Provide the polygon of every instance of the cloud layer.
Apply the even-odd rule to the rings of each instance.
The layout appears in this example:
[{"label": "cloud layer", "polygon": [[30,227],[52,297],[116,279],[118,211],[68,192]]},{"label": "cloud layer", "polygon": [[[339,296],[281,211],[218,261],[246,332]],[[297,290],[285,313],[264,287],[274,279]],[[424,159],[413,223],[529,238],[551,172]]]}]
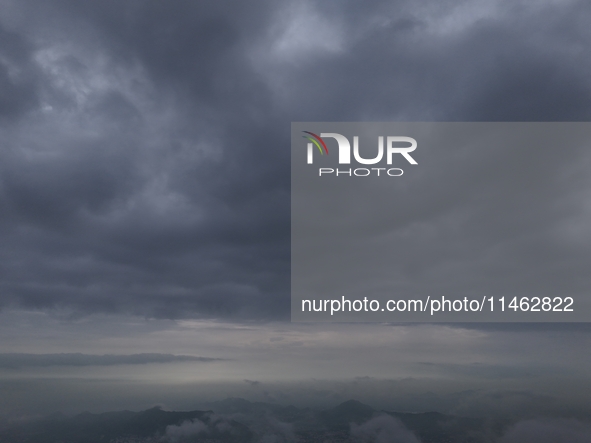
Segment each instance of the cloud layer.
[{"label": "cloud layer", "polygon": [[125,365],[132,365],[158,363],[191,362],[209,362],[223,360],[218,358],[212,358],[195,356],[163,354],[148,353],[125,355],[93,355],[77,353],[43,354],[5,353],[0,355],[0,368],[18,369],[22,368],[56,366],[102,366]]},{"label": "cloud layer", "polygon": [[[22,306],[39,309],[65,307],[81,313],[122,312],[165,318],[287,319],[289,315],[289,125],[290,121],[413,120],[477,121],[496,120],[587,120],[591,118],[587,20],[590,5],[581,1],[539,3],[532,7],[520,2],[481,1],[460,6],[455,2],[364,2],[363,7],[353,2],[250,2],[248,6],[235,3],[104,1],[96,4],[65,1],[4,1],[0,18],[0,36],[5,43],[0,50],[0,130],[4,144],[0,160],[1,252],[0,306]],[[589,206],[585,203],[571,229],[581,231]],[[424,201],[424,208],[432,208],[436,201]]]}]

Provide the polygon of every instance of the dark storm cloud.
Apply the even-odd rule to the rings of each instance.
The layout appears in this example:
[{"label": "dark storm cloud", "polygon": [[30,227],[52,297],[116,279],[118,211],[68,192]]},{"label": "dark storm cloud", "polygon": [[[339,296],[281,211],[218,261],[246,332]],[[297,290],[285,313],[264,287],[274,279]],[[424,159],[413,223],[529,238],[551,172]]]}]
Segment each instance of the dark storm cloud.
[{"label": "dark storm cloud", "polygon": [[[434,3],[418,11],[411,2],[322,3],[158,2],[118,1],[88,2],[59,0],[7,2],[0,15],[0,77],[3,151],[0,155],[1,239],[0,304],[45,308],[61,306],[82,312],[121,311],[160,317],[288,318],[289,309],[289,122],[317,120],[586,120],[591,116],[588,55],[587,2],[540,6],[533,12],[516,8],[487,11],[487,1],[465,14],[453,4]],[[510,199],[504,209],[520,202]]]},{"label": "dark storm cloud", "polygon": [[[11,271],[4,281],[4,304],[14,302],[36,307],[65,305],[88,311],[125,309],[156,316],[273,316],[286,314],[288,271],[288,194],[287,153],[277,149],[281,128],[252,122],[252,112],[270,112],[262,82],[254,76],[242,50],[242,31],[249,35],[247,13],[256,21],[264,20],[262,14],[217,6],[202,8],[189,3],[165,4],[112,3],[99,5],[59,2],[51,6],[30,4],[30,8],[45,8],[53,27],[36,22],[51,40],[37,43],[37,59],[46,76],[39,80],[45,102],[41,110],[19,123],[39,133],[24,141],[18,125],[7,129],[10,149],[3,164],[3,197],[6,216],[5,265]],[[83,43],[64,48],[51,39],[80,39]],[[91,55],[96,49],[106,61],[104,67]],[[142,73],[127,75],[135,67]],[[22,260],[27,266],[15,265]]]},{"label": "dark storm cloud", "polygon": [[[347,36],[343,38],[343,51],[321,56],[309,63],[290,66],[280,73],[288,78],[285,82],[297,90],[291,97],[303,96],[314,100],[314,106],[308,106],[308,101],[296,100],[290,103],[299,118],[295,121],[384,121],[395,120],[418,121],[587,121],[590,114],[589,99],[591,91],[586,76],[589,65],[589,53],[580,43],[589,39],[584,18],[589,16],[589,7],[581,2],[571,2],[568,6],[551,4],[531,9],[521,6],[505,7],[494,1],[464,3],[450,2],[431,3],[420,10],[414,8],[410,2],[377,2],[350,5],[351,9],[334,8],[326,12],[339,18],[326,21],[338,22]],[[585,54],[584,58],[573,57],[573,52]]]},{"label": "dark storm cloud", "polygon": [[0,59],[0,123],[17,118],[23,113],[38,104],[37,89],[37,80],[38,71],[31,58],[33,49],[27,38],[19,33],[10,31],[0,24]]},{"label": "dark storm cloud", "polygon": [[43,354],[5,353],[0,355],[0,368],[16,369],[34,367],[63,366],[101,366],[124,365],[133,365],[155,363],[196,362],[211,362],[223,360],[219,358],[214,358],[195,356],[164,354],[148,353],[125,355],[93,355],[77,353]]}]

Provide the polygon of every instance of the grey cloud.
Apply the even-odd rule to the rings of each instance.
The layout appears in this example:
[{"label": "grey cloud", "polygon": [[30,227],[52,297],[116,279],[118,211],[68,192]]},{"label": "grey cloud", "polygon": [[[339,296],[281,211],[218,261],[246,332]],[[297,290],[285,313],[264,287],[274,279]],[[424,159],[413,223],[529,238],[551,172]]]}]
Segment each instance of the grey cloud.
[{"label": "grey cloud", "polygon": [[[586,120],[589,113],[589,85],[580,66],[581,61],[565,52],[585,32],[582,17],[589,14],[589,6],[577,1],[566,7],[547,4],[528,17],[513,9],[501,7],[494,13],[482,13],[497,2],[478,2],[461,17],[463,7],[431,3],[417,10],[408,2],[372,2],[352,12],[344,8],[339,15],[345,37],[342,51],[308,59],[309,63],[286,67],[281,73],[293,83],[306,73],[308,82],[302,84],[298,92],[315,99],[314,110],[294,98],[293,107],[297,109],[300,121],[347,121],[364,120],[383,121],[387,120],[500,121]],[[331,25],[334,21],[328,13],[324,17]]]},{"label": "grey cloud", "polygon": [[38,95],[37,80],[38,72],[32,59],[32,46],[26,37],[16,32],[8,30],[0,23],[0,40],[3,44],[0,48],[0,92],[0,124],[10,124],[10,120],[15,119],[38,105]]},{"label": "grey cloud", "polygon": [[164,434],[158,441],[174,443],[195,441],[195,439],[203,438],[215,441],[242,441],[251,439],[251,430],[243,425],[238,421],[234,419],[241,415],[227,416],[214,414],[207,412],[199,419],[186,420],[177,425],[168,425]]},{"label": "grey cloud", "polygon": [[[3,193],[10,235],[6,238],[8,255],[28,262],[27,269],[6,263],[12,274],[4,280],[4,304],[17,303],[32,307],[69,306],[82,311],[131,310],[151,316],[285,317],[287,305],[288,258],[288,177],[280,171],[285,168],[287,156],[274,149],[278,128],[255,125],[241,107],[256,107],[257,97],[265,98],[264,86],[256,82],[243,85],[232,73],[244,71],[244,81],[255,80],[239,47],[237,26],[246,23],[244,14],[229,14],[222,9],[207,11],[190,3],[144,6],[111,3],[86,11],[77,4],[56,3],[68,9],[45,11],[65,28],[84,22],[94,26],[94,36],[85,34],[72,55],[50,38],[37,49],[41,54],[42,83],[49,111],[39,116],[41,123],[23,119],[20,124],[26,127],[36,124],[44,139],[24,139],[18,127],[10,132],[13,149],[3,163]],[[90,49],[104,53],[107,66],[100,68]],[[32,160],[22,155],[22,148],[39,152],[39,157]],[[142,74],[134,74],[133,65],[121,56],[136,60]],[[121,20],[122,10],[134,15],[131,23]],[[41,28],[59,40],[60,30]],[[226,81],[237,91],[227,97]],[[151,134],[153,126],[164,125],[161,133]],[[254,21],[263,19],[260,13],[251,15]],[[53,251],[49,257],[43,245]]]},{"label": "grey cloud", "polygon": [[63,366],[97,366],[130,365],[157,363],[192,362],[201,362],[205,363],[223,360],[225,359],[195,356],[164,354],[148,353],[125,355],[93,355],[77,353],[45,354],[5,353],[0,355],[0,368],[16,369],[34,367]]},{"label": "grey cloud", "polygon": [[[588,2],[540,6],[534,15],[516,8],[476,20],[458,15],[457,29],[443,29],[437,7],[458,12],[451,3],[432,2],[418,11],[411,2],[332,3],[215,2],[121,2],[7,1],[0,16],[3,43],[0,82],[4,85],[0,113],[11,116],[0,129],[5,148],[0,156],[1,254],[0,307],[17,305],[39,309],[62,307],[82,313],[121,312],[164,318],[288,319],[289,310],[289,122],[317,120],[588,120],[591,114],[586,60],[578,55],[589,39],[584,18],[590,14]],[[466,184],[452,178],[435,198],[445,203],[442,193]],[[522,203],[521,195],[495,208],[508,211]],[[541,256],[528,246],[515,254],[535,260]],[[425,217],[433,217],[437,202],[424,200]],[[542,159],[531,174],[543,173],[553,158]],[[10,77],[11,65],[27,73],[15,80]],[[491,212],[481,207],[473,219],[485,220]],[[297,26],[320,23],[302,33]]]},{"label": "grey cloud", "polygon": [[383,415],[371,419],[361,425],[351,424],[351,435],[355,441],[362,443],[370,442],[381,443],[420,443],[417,437],[409,430],[397,419],[387,415]]},{"label": "grey cloud", "polygon": [[207,425],[198,419],[194,419],[192,420],[183,422],[179,425],[171,425],[167,426],[164,439],[174,443],[181,441],[186,437],[192,437],[202,433],[206,433],[208,429]]}]

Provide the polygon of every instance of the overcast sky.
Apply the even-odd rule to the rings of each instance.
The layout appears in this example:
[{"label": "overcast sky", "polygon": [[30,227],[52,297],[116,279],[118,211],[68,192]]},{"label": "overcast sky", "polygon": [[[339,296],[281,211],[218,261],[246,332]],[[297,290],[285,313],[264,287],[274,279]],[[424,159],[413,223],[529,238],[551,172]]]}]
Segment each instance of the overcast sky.
[{"label": "overcast sky", "polygon": [[[579,414],[588,410],[591,329],[585,325],[313,325],[289,323],[290,241],[290,122],[295,121],[590,121],[591,115],[591,3],[584,1],[322,1],[148,1],[0,0],[0,413],[29,413],[150,407],[157,402],[172,408],[190,408],[205,400],[231,395],[274,401],[329,405],[354,397],[379,407],[470,413]],[[579,153],[575,162],[561,163],[560,177],[578,187],[556,189],[570,218],[562,239],[573,287],[590,288],[585,275],[591,256],[589,156]],[[421,202],[426,217],[447,201],[442,194]],[[533,172],[553,174],[554,153],[546,153]],[[528,229],[540,233],[548,221],[528,217]],[[477,202],[460,210],[487,214]],[[498,207],[519,211],[519,198]],[[451,175],[441,192],[459,187]],[[478,248],[480,236],[467,248]]]}]

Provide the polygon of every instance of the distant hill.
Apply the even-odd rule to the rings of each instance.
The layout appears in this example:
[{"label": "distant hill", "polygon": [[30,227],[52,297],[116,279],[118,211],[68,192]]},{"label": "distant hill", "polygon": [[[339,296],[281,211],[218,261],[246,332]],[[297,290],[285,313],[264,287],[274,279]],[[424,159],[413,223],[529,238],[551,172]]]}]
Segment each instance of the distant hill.
[{"label": "distant hill", "polygon": [[[164,411],[159,408],[154,408],[139,412],[123,411],[98,414],[86,412],[70,418],[61,417],[55,418],[50,417],[29,422],[0,431],[0,443],[110,443],[116,441],[157,441],[158,437],[165,435],[167,426],[178,426],[196,419],[206,424],[210,422],[210,412],[204,411],[190,411],[186,412]],[[236,422],[231,423],[233,433],[248,442],[251,436],[248,428]],[[220,441],[233,441],[220,432],[214,437]]]},{"label": "distant hill", "polygon": [[376,415],[376,411],[371,407],[355,400],[349,400],[331,409],[326,410],[319,413],[321,419],[329,429],[339,429],[346,428],[348,429],[351,423],[359,424],[364,422]]},{"label": "distant hill", "polygon": [[252,402],[239,398],[229,398],[221,401],[208,404],[209,411],[190,411],[186,412],[168,411],[154,408],[139,412],[124,411],[93,414],[86,412],[69,418],[62,415],[56,415],[6,428],[0,431],[0,443],[181,443],[188,442],[253,443],[263,440],[282,442],[293,441],[311,442],[316,441],[351,442],[351,426],[377,426],[384,421],[384,416],[392,417],[417,436],[422,443],[482,443],[490,441],[490,437],[499,436],[508,423],[498,421],[491,423],[481,419],[450,416],[435,412],[411,413],[380,411],[358,401],[350,400],[328,409],[317,411],[311,409],[260,402]]}]

